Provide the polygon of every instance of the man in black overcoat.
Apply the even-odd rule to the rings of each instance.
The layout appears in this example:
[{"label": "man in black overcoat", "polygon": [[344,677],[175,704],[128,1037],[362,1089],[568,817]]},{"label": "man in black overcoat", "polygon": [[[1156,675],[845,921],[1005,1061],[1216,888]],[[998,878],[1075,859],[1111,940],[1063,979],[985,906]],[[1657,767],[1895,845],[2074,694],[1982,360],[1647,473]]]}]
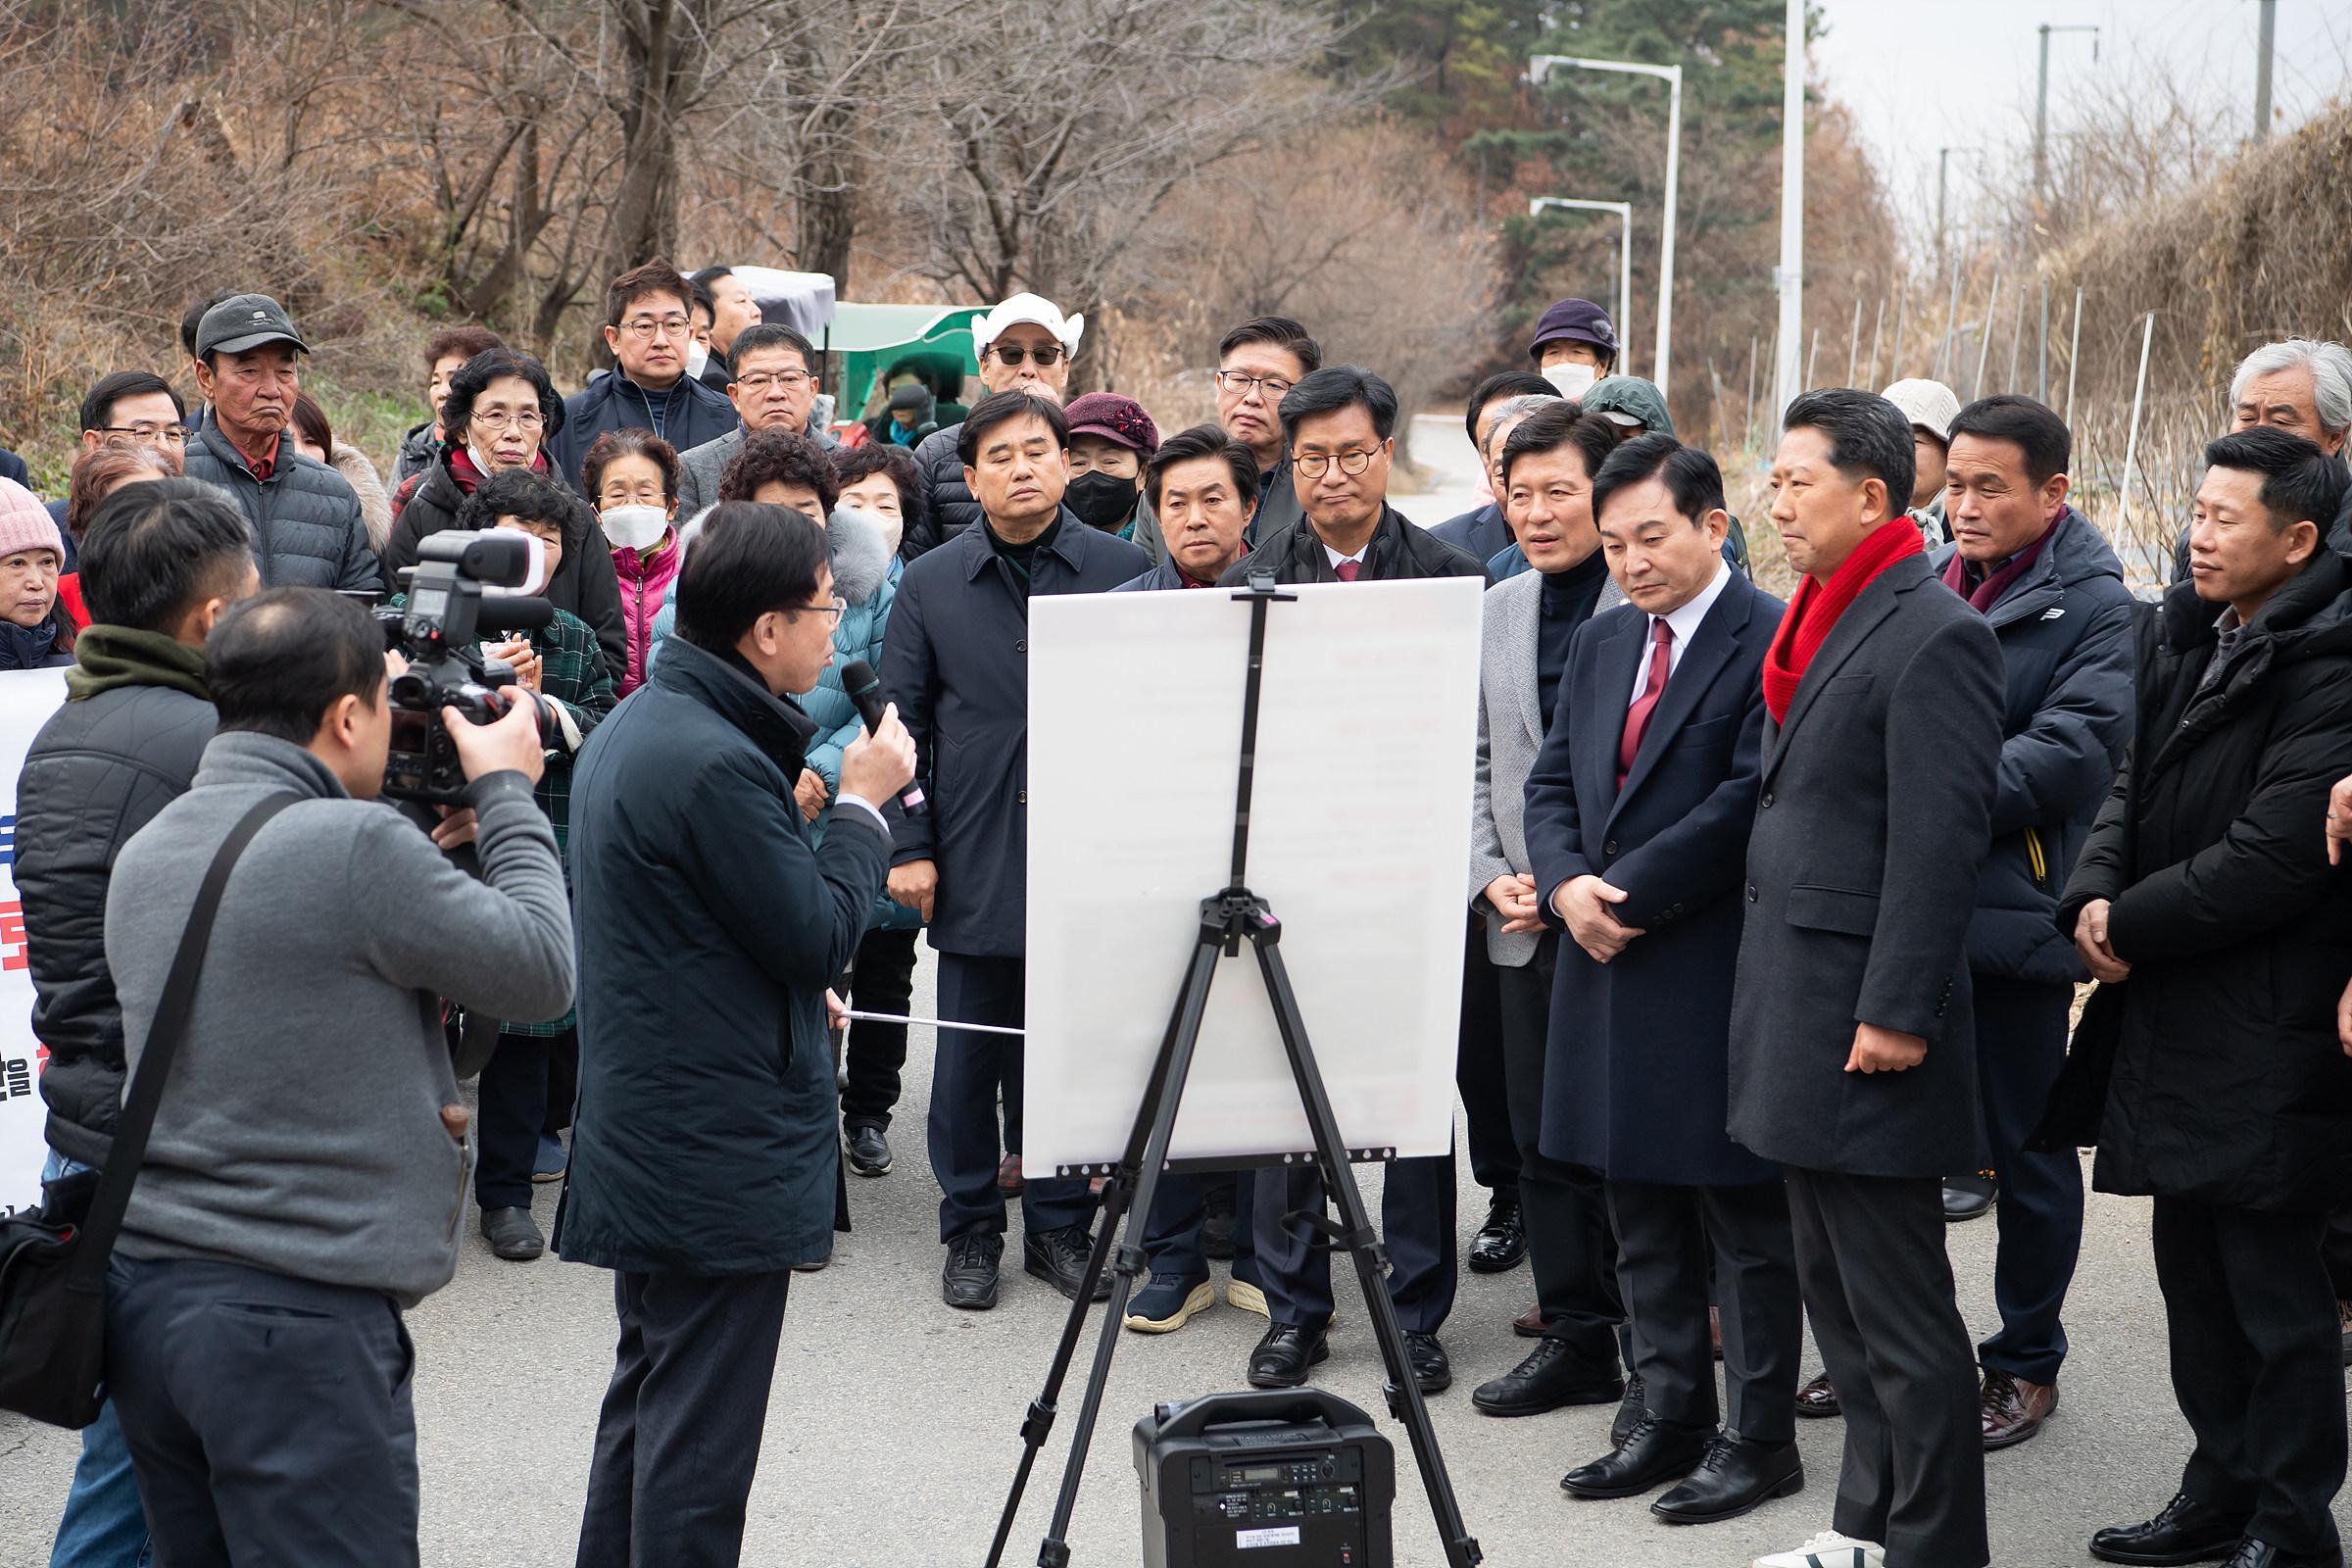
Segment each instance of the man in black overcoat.
[{"label": "man in black overcoat", "polygon": [[[1607,458],[1592,489],[1603,558],[1630,604],[1598,614],[1571,636],[1555,717],[1527,785],[1529,842],[1544,924],[1568,933],[1552,992],[1544,1095],[1544,1155],[1602,1172],[1644,1408],[1619,1447],[1570,1472],[1561,1485],[1576,1497],[1625,1497],[1680,1481],[1651,1510],[1677,1524],[1730,1519],[1804,1484],[1792,1431],[1801,1323],[1787,1198],[1778,1168],[1733,1144],[1725,1132],[1733,979],[1745,905],[1736,894],[1756,806],[1763,724],[1760,667],[1784,607],[1722,559],[1729,524],[1719,468],[1708,455],[1663,434],[1639,437]],[[1710,1258],[1723,1308],[1729,1429],[1720,1432],[1709,1329]]]},{"label": "man in black overcoat", "polygon": [[[1108,591],[1146,571],[1151,562],[1132,545],[1086,525],[1060,504],[1068,482],[1067,423],[1055,400],[1015,389],[990,394],[957,428],[964,482],[979,499],[981,521],[908,564],[894,603],[880,674],[917,747],[928,812],[914,815],[891,806],[894,845],[889,895],[922,913],[939,956],[940,1014],[956,1021],[1018,1028],[1025,1010],[1027,615],[1032,595]],[[1000,1094],[1007,1148],[1018,1153],[1022,1057],[1019,1041],[948,1028],[939,1034],[928,1126],[929,1156],[942,1189],[943,1300],[964,1310],[996,1305],[1007,1206],[998,1184]],[[1092,1199],[1085,1180],[1040,1177],[1022,1187],[1024,1270],[1074,1297],[1091,1253]]]},{"label": "man in black overcoat", "polygon": [[2259,426],[2212,442],[2191,526],[2189,580],[2174,585],[2141,637],[2134,742],[2057,911],[2093,977],[2123,995],[2093,1180],[2100,1192],[2153,1195],[2153,1255],[2166,1308],[2175,1395],[2196,1440],[2176,1495],[2152,1520],[2099,1532],[2092,1554],[2126,1563],[2222,1560],[2237,1568],[2333,1568],[2342,1561],[2330,1505],[2346,1475],[2346,1432],[2334,1294],[2321,1252],[2328,1212],[2352,1188],[2352,1064],[2339,1041],[2337,1000],[2352,969],[2352,886],[2320,833],[2331,783],[2352,771],[2352,564],[2322,540],[2347,483],[2340,463],[2301,437]]},{"label": "man in black overcoat", "polygon": [[1890,402],[1850,388],[1806,392],[1789,405],[1772,473],[1772,516],[1801,579],[1762,666],[1766,712],[1758,803],[1741,894],[1746,909],[1734,996],[1728,1128],[1734,1142],[1785,1167],[1803,1300],[1848,1421],[1833,1532],[1793,1551],[1759,1559],[1768,1568],[1800,1568],[1858,1546],[1882,1547],[1886,1568],[1982,1568],[1987,1559],[1976,1369],[1944,1250],[1941,1175],[1975,1163],[1977,1098],[1965,940],[1985,844],[2001,737],[2002,664],[1985,620],[1938,583],[1902,510],[1914,480],[1910,424]]},{"label": "man in black overcoat", "polygon": [[[1280,419],[1292,456],[1292,476],[1303,514],[1298,523],[1270,535],[1223,576],[1224,586],[1245,586],[1252,571],[1270,572],[1283,584],[1484,575],[1484,567],[1467,553],[1434,538],[1387,504],[1397,406],[1395,392],[1381,377],[1353,366],[1327,366],[1301,378],[1281,401]],[[1255,1251],[1271,1322],[1250,1357],[1246,1379],[1255,1388],[1298,1387],[1329,1353],[1327,1336],[1334,1308],[1329,1249],[1288,1222],[1295,1211],[1321,1211],[1326,1199],[1319,1169],[1261,1173],[1252,1194]],[[1383,1234],[1393,1266],[1387,1283],[1417,1382],[1425,1394],[1450,1386],[1450,1361],[1437,1335],[1452,1305],[1457,1282],[1454,1161],[1451,1154],[1396,1160],[1389,1170],[1382,1198]]]}]

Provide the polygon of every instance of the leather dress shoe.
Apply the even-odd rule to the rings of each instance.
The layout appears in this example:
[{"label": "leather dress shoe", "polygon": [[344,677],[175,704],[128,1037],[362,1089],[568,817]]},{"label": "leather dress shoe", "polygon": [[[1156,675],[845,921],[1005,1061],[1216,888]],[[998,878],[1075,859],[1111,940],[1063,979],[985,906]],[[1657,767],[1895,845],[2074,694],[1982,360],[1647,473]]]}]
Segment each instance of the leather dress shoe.
[{"label": "leather dress shoe", "polygon": [[1245,1380],[1252,1387],[1264,1389],[1296,1388],[1304,1384],[1309,1367],[1328,1359],[1327,1325],[1312,1326],[1272,1322],[1261,1337],[1250,1359]]},{"label": "leather dress shoe", "polygon": [[1803,1490],[1805,1473],[1794,1442],[1772,1445],[1753,1442],[1728,1431],[1713,1436],[1697,1468],[1678,1486],[1651,1503],[1650,1513],[1670,1524],[1704,1524],[1740,1516],[1773,1499],[1791,1495]]},{"label": "leather dress shoe", "polygon": [[1842,1413],[1841,1405],[1826,1370],[1802,1386],[1796,1396],[1794,1409],[1797,1416],[1812,1418],[1839,1417]]},{"label": "leather dress shoe", "polygon": [[1434,1332],[1406,1331],[1403,1336],[1405,1354],[1421,1392],[1425,1396],[1441,1393],[1451,1386],[1452,1374],[1449,1356]]},{"label": "leather dress shoe", "polygon": [[2342,1568],[2343,1558],[2340,1547],[2321,1553],[2297,1553],[2288,1551],[2250,1537],[2240,1542],[2234,1554],[2227,1559],[2226,1568]]},{"label": "leather dress shoe", "polygon": [[859,1125],[846,1129],[845,1139],[849,1164],[853,1173],[864,1178],[877,1178],[888,1174],[893,1168],[894,1156],[886,1136],[880,1128],[869,1125]]},{"label": "leather dress shoe", "polygon": [[1624,1395],[1610,1428],[1611,1445],[1623,1446],[1646,1412],[1644,1382],[1637,1372],[1626,1377]]},{"label": "leather dress shoe", "polygon": [[1496,1273],[1508,1271],[1524,1260],[1527,1250],[1527,1236],[1522,1205],[1517,1199],[1497,1199],[1491,1202],[1486,1221],[1471,1243],[1466,1259],[1469,1269],[1479,1273]]},{"label": "leather dress shoe", "polygon": [[[1085,1225],[1071,1225],[1043,1233],[1025,1234],[1023,1244],[1024,1271],[1054,1285],[1067,1299],[1077,1299],[1094,1248],[1094,1239]],[[1106,1301],[1112,1289],[1108,1269],[1098,1277],[1090,1300]]]},{"label": "leather dress shoe", "polygon": [[2058,1389],[2054,1383],[2045,1385],[2020,1379],[2002,1371],[1986,1369],[1980,1391],[1980,1413],[1983,1444],[1987,1451],[2014,1446],[2036,1436],[2058,1403]]},{"label": "leather dress shoe", "polygon": [[991,1309],[997,1304],[999,1270],[1004,1238],[994,1232],[969,1232],[950,1240],[942,1279],[943,1300],[952,1307],[969,1310]]},{"label": "leather dress shoe", "polygon": [[545,1239],[527,1207],[508,1206],[482,1210],[479,1223],[480,1233],[489,1243],[494,1255],[504,1260],[518,1261],[536,1260],[545,1252]]},{"label": "leather dress shoe", "polygon": [[[1513,1320],[1511,1325],[1514,1335],[1526,1338],[1543,1338],[1549,1324],[1542,1315],[1541,1302],[1533,1304]],[[2352,1328],[2348,1328],[2347,1335],[2348,1344],[2352,1344]],[[2347,1364],[2352,1364],[2352,1355],[2348,1355]]]},{"label": "leather dress shoe", "polygon": [[1706,1455],[1713,1429],[1671,1423],[1645,1410],[1624,1442],[1608,1453],[1566,1474],[1559,1486],[1573,1496],[1600,1499],[1634,1496],[1689,1476]]},{"label": "leather dress shoe", "polygon": [[1624,1396],[1624,1381],[1613,1368],[1595,1368],[1564,1341],[1544,1338],[1508,1373],[1480,1385],[1471,1396],[1472,1406],[1487,1414],[1501,1417],[1536,1415],[1568,1405],[1604,1403]]},{"label": "leather dress shoe", "polygon": [[1946,1222],[1957,1223],[1981,1217],[1991,1210],[1997,1199],[1997,1181],[1990,1173],[1979,1172],[1967,1176],[1947,1177],[1942,1184],[1942,1201]]},{"label": "leather dress shoe", "polygon": [[2088,1549],[2093,1556],[2109,1562],[2156,1568],[2229,1559],[2239,1546],[2247,1521],[2246,1516],[2227,1513],[2180,1493],[2154,1517],[2143,1522],[2099,1530],[2091,1539]]}]

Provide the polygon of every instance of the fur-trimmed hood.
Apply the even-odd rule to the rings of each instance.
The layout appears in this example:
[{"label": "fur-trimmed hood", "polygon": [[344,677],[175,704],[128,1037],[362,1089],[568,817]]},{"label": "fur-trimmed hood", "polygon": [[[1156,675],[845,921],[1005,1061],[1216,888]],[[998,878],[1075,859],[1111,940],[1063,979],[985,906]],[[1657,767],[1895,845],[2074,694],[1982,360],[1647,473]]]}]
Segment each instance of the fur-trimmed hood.
[{"label": "fur-trimmed hood", "polygon": [[[826,522],[829,561],[834,576],[835,590],[852,608],[871,603],[886,582],[894,558],[880,532],[858,514],[836,508]],[[700,537],[703,525],[712,508],[705,507],[679,529],[681,569],[684,558]]]}]

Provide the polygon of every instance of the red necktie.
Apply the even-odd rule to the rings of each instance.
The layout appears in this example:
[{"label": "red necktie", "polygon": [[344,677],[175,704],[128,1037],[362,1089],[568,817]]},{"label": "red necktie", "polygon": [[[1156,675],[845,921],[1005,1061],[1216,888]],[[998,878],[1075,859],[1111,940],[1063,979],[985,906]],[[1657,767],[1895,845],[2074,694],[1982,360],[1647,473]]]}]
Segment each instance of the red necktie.
[{"label": "red necktie", "polygon": [[1356,560],[1345,560],[1337,564],[1335,570],[1340,580],[1344,582],[1352,582],[1357,580],[1361,567],[1361,562]]},{"label": "red necktie", "polygon": [[1663,617],[1653,619],[1652,653],[1645,681],[1642,692],[1629,708],[1621,739],[1617,782],[1621,789],[1638,755],[1649,720],[1666,685],[1671,666],[1672,629]]}]

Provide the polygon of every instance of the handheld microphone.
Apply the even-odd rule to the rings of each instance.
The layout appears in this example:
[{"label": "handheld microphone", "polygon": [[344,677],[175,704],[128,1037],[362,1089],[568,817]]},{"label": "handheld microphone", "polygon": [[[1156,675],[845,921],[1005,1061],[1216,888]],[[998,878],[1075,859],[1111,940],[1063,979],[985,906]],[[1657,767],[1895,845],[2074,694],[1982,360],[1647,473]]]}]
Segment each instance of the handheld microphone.
[{"label": "handheld microphone", "polygon": [[[850,662],[842,667],[841,675],[844,691],[856,707],[869,735],[875,733],[883,720],[885,707],[877,675],[869,662],[859,660]],[[919,784],[910,781],[899,795],[900,806],[911,816],[927,813],[927,805]]]}]

